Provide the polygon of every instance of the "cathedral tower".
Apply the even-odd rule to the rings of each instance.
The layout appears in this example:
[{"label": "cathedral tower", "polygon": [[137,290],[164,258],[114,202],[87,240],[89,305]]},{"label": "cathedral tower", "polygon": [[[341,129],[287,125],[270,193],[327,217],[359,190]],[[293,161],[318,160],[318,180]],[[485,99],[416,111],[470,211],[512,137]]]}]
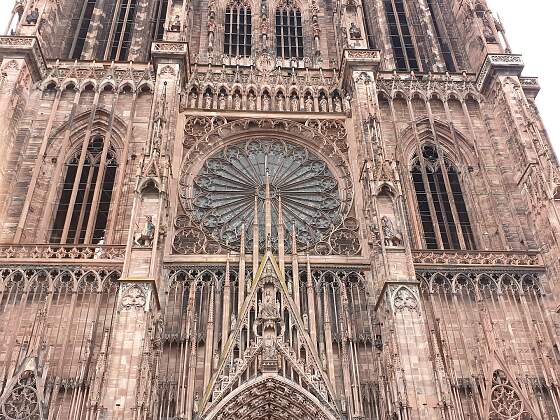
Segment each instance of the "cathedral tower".
[{"label": "cathedral tower", "polygon": [[522,77],[523,58],[510,50],[503,27],[481,0],[16,0],[6,33],[0,40],[0,419],[375,420],[560,419],[559,342],[560,169],[534,101],[539,89],[537,78]]}]

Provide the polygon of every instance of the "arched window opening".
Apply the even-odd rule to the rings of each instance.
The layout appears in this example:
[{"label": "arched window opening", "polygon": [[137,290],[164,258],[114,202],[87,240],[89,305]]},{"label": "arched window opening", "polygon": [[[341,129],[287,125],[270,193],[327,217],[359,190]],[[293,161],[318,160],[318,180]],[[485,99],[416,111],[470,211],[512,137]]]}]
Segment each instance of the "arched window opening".
[{"label": "arched window opening", "polygon": [[419,71],[418,61],[412,35],[409,26],[405,8],[404,0],[384,0],[384,4],[388,26],[390,39],[393,51],[396,69],[403,71]]},{"label": "arched window opening", "polygon": [[242,4],[232,5],[227,7],[225,12],[224,49],[224,54],[231,56],[251,56],[252,30],[252,17],[250,8]]},{"label": "arched window opening", "polygon": [[438,44],[446,66],[446,70],[450,72],[455,72],[456,68],[455,61],[452,50],[445,26],[443,17],[438,0],[427,0],[427,2],[430,14]]},{"label": "arched window opening", "polygon": [[153,40],[162,40],[164,35],[165,29],[165,24],[168,5],[168,0],[158,0],[155,11],[154,27]]},{"label": "arched window opening", "polygon": [[422,145],[422,156],[414,155],[411,172],[421,224],[425,246],[429,249],[474,249],[475,244],[457,169],[444,155],[441,156],[436,146],[430,143]]},{"label": "arched window opening", "polygon": [[80,14],[76,31],[70,53],[70,57],[73,59],[80,59],[82,54],[85,42],[97,0],[85,0],[82,7]]},{"label": "arched window opening", "polygon": [[109,60],[126,61],[128,57],[128,54],[132,39],[132,34],[134,25],[134,21],[137,3],[138,0],[122,0],[120,7],[117,13],[115,28],[113,32]]},{"label": "arched window opening", "polygon": [[117,169],[116,155],[108,140],[101,136],[95,136],[90,139],[86,149],[81,148],[68,160],[58,206],[51,234],[51,243],[92,243],[96,244],[101,242],[105,236],[111,200]]},{"label": "arched window opening", "polygon": [[299,9],[290,7],[276,9],[276,18],[275,22],[276,34],[276,50],[277,56],[286,59],[303,59],[303,36],[302,17]]}]

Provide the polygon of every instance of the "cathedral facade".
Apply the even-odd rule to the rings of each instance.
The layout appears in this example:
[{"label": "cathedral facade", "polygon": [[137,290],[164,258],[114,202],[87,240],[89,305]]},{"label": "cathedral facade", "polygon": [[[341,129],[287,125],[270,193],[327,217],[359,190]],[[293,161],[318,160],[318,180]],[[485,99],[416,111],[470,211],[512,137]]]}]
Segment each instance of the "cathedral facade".
[{"label": "cathedral facade", "polygon": [[15,0],[11,21],[0,41],[0,419],[269,420],[499,420],[560,419],[560,285],[560,168],[536,106],[538,79],[522,76],[523,59],[510,50],[503,26],[482,0]]}]

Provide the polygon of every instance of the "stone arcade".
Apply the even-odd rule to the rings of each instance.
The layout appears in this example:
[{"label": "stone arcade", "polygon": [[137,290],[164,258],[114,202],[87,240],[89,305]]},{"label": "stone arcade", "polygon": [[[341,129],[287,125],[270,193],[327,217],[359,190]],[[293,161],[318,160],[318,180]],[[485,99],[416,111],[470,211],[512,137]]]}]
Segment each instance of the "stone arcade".
[{"label": "stone arcade", "polygon": [[560,170],[534,101],[539,89],[537,78],[522,77],[523,57],[512,53],[501,24],[480,0],[16,0],[6,33],[0,42],[0,419],[269,420],[499,420],[560,419],[559,318]]}]

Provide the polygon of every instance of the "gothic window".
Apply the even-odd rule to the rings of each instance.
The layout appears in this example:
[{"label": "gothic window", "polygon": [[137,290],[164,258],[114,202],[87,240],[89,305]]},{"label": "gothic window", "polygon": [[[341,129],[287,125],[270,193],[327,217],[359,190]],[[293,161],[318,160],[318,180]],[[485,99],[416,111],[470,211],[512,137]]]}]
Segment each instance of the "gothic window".
[{"label": "gothic window", "polygon": [[446,66],[447,71],[452,72],[456,72],[456,67],[453,55],[445,26],[443,22],[443,16],[440,12],[440,5],[438,0],[427,0],[429,11],[437,39],[438,44]]},{"label": "gothic window", "polygon": [[110,60],[123,61],[127,60],[129,50],[132,39],[132,34],[134,25],[134,21],[137,3],[138,0],[122,0],[119,8],[116,14],[116,20],[112,33],[109,58]]},{"label": "gothic window", "polygon": [[112,194],[117,168],[117,164],[114,150],[111,146],[109,140],[97,134],[71,156],[66,165],[64,178],[58,206],[51,234],[51,242],[58,243],[98,243],[104,239]]},{"label": "gothic window", "polygon": [[277,249],[277,234],[279,201],[282,203],[284,238],[288,250],[292,228],[296,230],[298,248],[303,249],[320,241],[342,222],[340,193],[337,180],[325,162],[307,148],[281,140],[266,138],[254,138],[227,147],[216,153],[207,160],[194,180],[192,192],[192,219],[214,239],[227,246],[239,248],[242,233],[244,229],[247,247],[251,248],[253,223],[257,222],[261,231],[259,235],[260,249],[264,249],[266,238],[264,233],[265,215],[266,183],[268,173],[270,197],[272,206],[272,246]]},{"label": "gothic window", "polygon": [[225,14],[224,49],[224,54],[231,56],[251,56],[252,28],[252,17],[250,8],[242,4],[236,5],[231,5],[226,8]]},{"label": "gothic window", "polygon": [[422,156],[414,155],[411,173],[423,234],[424,243],[427,249],[474,249],[474,239],[461,187],[457,169],[435,145],[427,143],[422,146]]},{"label": "gothic window", "polygon": [[298,59],[303,59],[303,32],[301,11],[293,6],[286,6],[276,10],[275,26],[276,30],[276,48],[277,56],[284,59],[289,59],[293,58]]},{"label": "gothic window", "polygon": [[156,40],[162,40],[164,36],[166,15],[168,6],[168,0],[158,0],[155,11],[155,21],[153,39]]},{"label": "gothic window", "polygon": [[97,0],[85,0],[81,9],[77,27],[73,42],[70,53],[70,57],[73,59],[80,59],[82,54],[85,42],[89,28],[95,6]]},{"label": "gothic window", "polygon": [[384,4],[388,26],[390,39],[393,51],[396,69],[403,71],[418,71],[419,69],[413,37],[409,25],[405,7],[404,0],[384,0]]}]

